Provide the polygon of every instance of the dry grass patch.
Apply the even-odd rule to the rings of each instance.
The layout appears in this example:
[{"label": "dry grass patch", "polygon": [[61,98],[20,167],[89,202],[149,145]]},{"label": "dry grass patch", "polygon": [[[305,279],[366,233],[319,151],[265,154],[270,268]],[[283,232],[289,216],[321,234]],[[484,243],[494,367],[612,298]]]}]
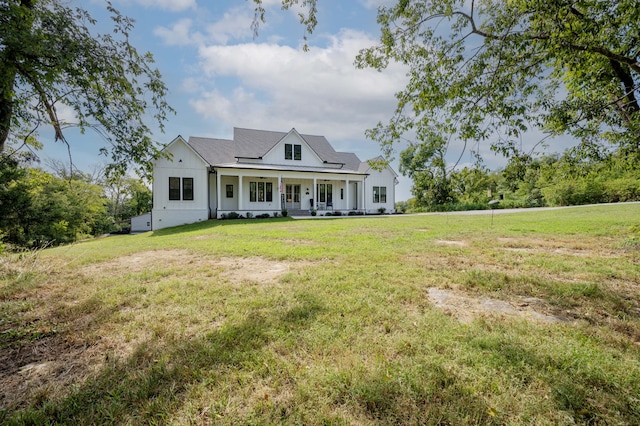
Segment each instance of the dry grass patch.
[{"label": "dry grass patch", "polygon": [[292,266],[289,262],[277,261],[260,257],[225,257],[219,258],[205,256],[185,250],[153,250],[138,252],[133,255],[123,256],[105,262],[87,266],[82,269],[83,273],[90,276],[120,276],[154,270],[176,268],[182,269],[187,268],[192,270],[195,266],[200,270],[218,271],[220,277],[232,282],[239,283],[246,281],[254,281],[260,283],[275,282],[283,275],[291,270]]},{"label": "dry grass patch", "polygon": [[[231,284],[242,292],[251,291],[250,287],[277,284],[287,273],[299,271],[310,263],[277,261],[261,257],[218,257],[196,253],[183,249],[142,251],[72,270],[62,265],[47,267],[45,275],[49,277],[31,291],[20,293],[20,300],[29,305],[21,316],[22,324],[15,324],[15,328],[25,328],[25,323],[32,323],[30,337],[19,345],[13,345],[10,338],[0,353],[0,407],[16,409],[36,400],[62,396],[71,389],[70,384],[80,385],[103,369],[114,359],[129,359],[148,342],[174,339],[176,333],[183,339],[191,339],[222,327],[227,317],[215,312],[215,292],[222,295]],[[5,326],[1,331],[6,334],[13,332]],[[247,290],[239,288],[248,284]]]},{"label": "dry grass patch", "polygon": [[469,295],[453,289],[440,289],[432,287],[428,291],[429,297],[435,306],[443,310],[446,314],[451,315],[468,324],[482,316],[494,316],[504,318],[520,318],[552,323],[569,321],[569,319],[549,313],[550,309],[542,299],[527,297],[518,298],[518,301],[505,301],[492,298]]},{"label": "dry grass patch", "polygon": [[620,256],[620,251],[609,248],[611,241],[602,237],[597,239],[581,240],[577,238],[569,239],[560,239],[556,238],[550,239],[520,238],[499,237],[497,241],[500,247],[508,251],[538,254],[568,255],[573,256],[597,258],[608,258]]},{"label": "dry grass patch", "polygon": [[468,244],[466,241],[450,240],[436,240],[435,243],[439,245],[451,246],[464,247],[468,246]]}]

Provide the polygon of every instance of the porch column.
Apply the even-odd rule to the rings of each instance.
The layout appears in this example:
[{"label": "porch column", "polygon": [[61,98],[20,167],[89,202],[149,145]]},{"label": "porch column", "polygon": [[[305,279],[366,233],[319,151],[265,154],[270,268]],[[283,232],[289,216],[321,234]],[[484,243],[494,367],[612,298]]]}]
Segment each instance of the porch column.
[{"label": "porch column", "polygon": [[315,176],[314,175],[313,184],[313,191],[312,189],[313,199],[314,203],[313,208],[317,210],[318,201],[317,186],[317,180]]},{"label": "porch column", "polygon": [[282,204],[282,192],[283,188],[282,177],[283,176],[279,175],[278,178],[277,200],[277,204],[281,210],[285,208],[284,207]]},{"label": "porch column", "polygon": [[348,178],[346,181],[345,200],[342,200],[343,204],[344,203],[346,199],[346,207],[349,211],[351,208],[350,203],[350,199],[349,197],[350,193],[349,191],[350,181]]},{"label": "porch column", "polygon": [[238,177],[239,181],[238,196],[238,210],[241,211],[243,210],[243,177],[244,176],[240,175]]},{"label": "porch column", "polygon": [[217,217],[217,213],[221,206],[221,178],[222,176],[219,171],[216,175],[216,219]]},{"label": "porch column", "polygon": [[360,192],[361,205],[360,209],[363,209],[365,212],[366,214],[366,201],[365,186],[365,182],[366,176],[361,182],[362,186]]}]

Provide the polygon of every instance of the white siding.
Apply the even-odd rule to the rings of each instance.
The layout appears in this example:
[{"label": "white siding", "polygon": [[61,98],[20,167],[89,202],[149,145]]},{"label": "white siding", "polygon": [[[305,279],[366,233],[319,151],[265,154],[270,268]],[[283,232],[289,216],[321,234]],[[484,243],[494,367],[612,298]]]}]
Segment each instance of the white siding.
[{"label": "white siding", "polygon": [[[268,164],[277,164],[293,166],[325,167],[323,163],[312,149],[308,145],[308,144],[295,133],[290,133],[271,149],[263,158],[263,163]],[[285,160],[285,144],[301,145],[301,160]]]},{"label": "white siding", "polygon": [[[167,147],[167,152],[173,155],[170,159],[160,159],[154,164],[153,193],[154,207],[152,211],[152,226],[154,230],[209,219],[209,194],[208,187],[209,175],[207,165],[198,155],[179,138]],[[169,177],[178,177],[181,181],[181,189],[180,200],[169,200]],[[182,178],[193,178],[193,200],[182,200]]]},{"label": "white siding", "polygon": [[131,233],[146,232],[151,230],[151,213],[147,213],[142,215],[131,217]]},{"label": "white siding", "polygon": [[[380,208],[384,208],[386,213],[391,213],[395,212],[395,186],[396,178],[394,173],[387,167],[380,171],[370,168],[368,171],[369,175],[366,180],[365,191],[365,207],[368,213],[377,213]],[[386,202],[374,202],[373,186],[386,188]]]},{"label": "white siding", "polygon": [[[223,175],[221,179],[221,183],[220,188],[221,192],[219,200],[220,200],[220,210],[229,211],[238,210],[238,201],[239,193],[238,182],[239,180],[237,176],[227,176]],[[226,185],[232,185],[233,189],[233,198],[227,198],[226,193]],[[214,187],[214,192],[216,190]]]}]

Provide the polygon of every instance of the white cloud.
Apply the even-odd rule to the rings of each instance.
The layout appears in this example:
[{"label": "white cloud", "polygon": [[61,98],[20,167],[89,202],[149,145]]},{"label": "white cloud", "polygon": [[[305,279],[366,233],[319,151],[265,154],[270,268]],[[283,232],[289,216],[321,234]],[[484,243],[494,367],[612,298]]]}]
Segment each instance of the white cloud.
[{"label": "white cloud", "polygon": [[79,121],[76,114],[75,110],[70,106],[63,103],[58,102],[55,106],[56,110],[56,115],[58,119],[61,123],[70,124],[74,124]]},{"label": "white cloud", "polygon": [[344,30],[337,35],[329,38],[330,42],[326,48],[312,46],[310,52],[279,45],[250,43],[231,46],[212,45],[200,48],[201,67],[206,76],[213,81],[221,77],[232,77],[238,80],[237,86],[244,89],[225,95],[214,89],[192,101],[192,106],[206,118],[215,118],[225,121],[230,125],[238,125],[277,130],[288,130],[293,126],[306,133],[324,134],[333,138],[363,139],[364,130],[389,117],[395,105],[394,94],[404,86],[404,69],[393,65],[382,74],[372,70],[357,70],[352,63],[359,49],[372,45],[374,41],[363,33],[351,30]]},{"label": "white cloud", "polygon": [[197,5],[196,0],[133,0],[136,2],[146,7],[153,8],[157,8],[174,12],[183,11],[189,9],[196,9]]},{"label": "white cloud", "polygon": [[253,35],[251,28],[251,24],[254,16],[244,8],[235,8],[224,13],[223,18],[214,23],[207,26],[207,31],[211,40],[216,43],[222,44],[226,44],[231,40],[238,40],[251,38]]},{"label": "white cloud", "polygon": [[173,24],[170,28],[162,27],[158,27],[154,29],[153,33],[163,40],[164,44],[171,46],[184,46],[192,44],[202,37],[197,33],[191,34],[192,23],[192,19],[184,18]]},{"label": "white cloud", "polygon": [[[231,9],[225,12],[220,19],[212,23],[202,24],[206,17],[199,17],[197,21],[186,18],[178,20],[169,27],[156,27],[152,33],[158,37],[168,46],[181,46],[194,45],[199,46],[208,43],[225,45],[233,41],[251,39],[253,35],[251,27],[253,19],[253,15],[252,11],[245,7]],[[196,30],[197,27],[203,27],[201,31]]]},{"label": "white cloud", "polygon": [[253,94],[247,92],[240,87],[233,90],[231,98],[226,98],[215,89],[209,92],[204,92],[199,99],[192,100],[191,104],[194,109],[205,118],[212,119],[218,119],[228,123],[233,123],[233,125],[239,125],[235,121],[238,116],[247,116],[264,109],[264,105],[257,102]]},{"label": "white cloud", "polygon": [[396,2],[394,1],[396,0],[360,0],[360,2],[365,8],[370,9],[376,9],[381,6],[389,6]]}]

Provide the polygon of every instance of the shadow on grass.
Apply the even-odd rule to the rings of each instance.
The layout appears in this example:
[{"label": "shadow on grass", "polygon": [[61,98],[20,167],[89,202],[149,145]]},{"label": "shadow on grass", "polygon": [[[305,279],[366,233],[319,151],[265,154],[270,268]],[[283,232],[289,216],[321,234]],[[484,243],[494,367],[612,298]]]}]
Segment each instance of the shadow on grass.
[{"label": "shadow on grass", "polygon": [[616,369],[607,363],[617,364],[616,359],[596,352],[587,345],[555,354],[533,351],[514,341],[494,336],[472,339],[470,346],[481,349],[484,355],[484,363],[491,365],[495,370],[513,376],[512,382],[527,385],[541,379],[545,382],[557,410],[568,414],[576,424],[607,424],[611,422],[622,424],[636,424],[640,414],[640,402],[635,396],[640,390],[638,384],[621,377],[625,372],[616,374]]},{"label": "shadow on grass", "polygon": [[189,389],[205,380],[209,386],[216,386],[216,380],[234,382],[232,375],[253,370],[264,370],[269,358],[264,346],[284,335],[295,335],[309,326],[324,309],[313,295],[303,294],[296,297],[296,305],[280,312],[276,311],[267,314],[259,310],[251,312],[241,323],[225,325],[203,336],[190,340],[181,340],[177,338],[154,338],[139,345],[128,359],[115,359],[107,357],[107,361],[99,373],[82,384],[75,385],[67,395],[60,399],[50,399],[45,395],[24,410],[9,412],[0,410],[0,423],[10,425],[39,424],[149,424],[164,423],[177,413],[189,396]]},{"label": "shadow on grass", "polygon": [[280,217],[276,218],[269,218],[259,219],[255,218],[251,219],[234,219],[224,220],[212,219],[192,224],[183,225],[161,229],[152,232],[151,236],[153,237],[174,235],[189,232],[199,231],[213,228],[231,226],[262,223],[274,223],[295,221],[295,219],[288,217]]},{"label": "shadow on grass", "polygon": [[446,368],[439,364],[429,363],[412,367],[390,364],[383,367],[370,370],[343,371],[330,378],[330,385],[335,393],[334,397],[336,405],[345,405],[359,407],[371,423],[392,424],[426,424],[443,425],[478,424],[487,425],[501,423],[491,416],[490,407],[468,384],[466,379],[456,374],[455,370]]}]

